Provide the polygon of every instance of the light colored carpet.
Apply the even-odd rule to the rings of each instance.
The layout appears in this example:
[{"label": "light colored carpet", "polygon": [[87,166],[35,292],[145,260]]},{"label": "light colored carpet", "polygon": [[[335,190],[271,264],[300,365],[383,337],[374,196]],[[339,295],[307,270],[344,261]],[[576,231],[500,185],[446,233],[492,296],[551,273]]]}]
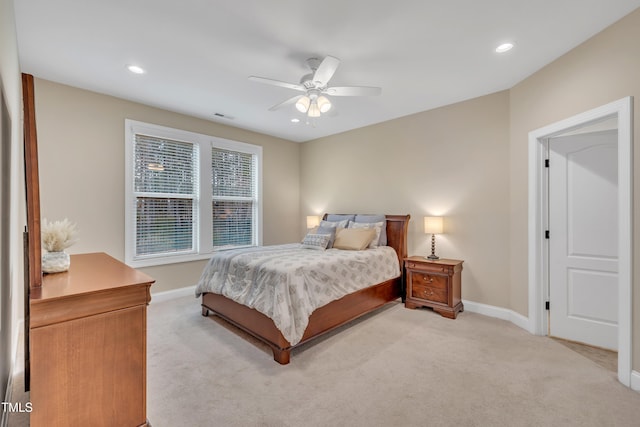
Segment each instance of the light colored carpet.
[{"label": "light colored carpet", "polygon": [[[198,299],[186,297],[150,305],[148,320],[148,417],[154,427],[197,426],[484,426],[640,426],[640,394],[620,385],[614,373],[552,339],[534,336],[507,322],[468,312],[461,313],[456,320],[445,319],[428,309],[407,310],[398,302],[294,351],[289,365],[282,366],[273,361],[270,349],[216,317],[202,318]],[[11,414],[8,427],[28,426],[26,414]],[[13,401],[29,401],[18,378],[14,383]]]},{"label": "light colored carpet", "polygon": [[614,373],[549,338],[534,336],[507,322],[468,312],[460,314],[457,320],[446,319],[427,309],[407,310],[398,302],[293,352],[290,365],[282,366],[274,362],[268,348],[214,317],[205,318],[200,315],[199,300],[182,298],[149,306],[148,416],[154,427],[183,425],[196,426],[398,426],[640,426],[640,395],[619,384]]},{"label": "light colored carpet", "polygon": [[566,340],[559,338],[551,337],[557,342],[567,347],[589,359],[606,369],[615,373],[617,373],[617,364],[618,354],[617,352],[580,343]]}]

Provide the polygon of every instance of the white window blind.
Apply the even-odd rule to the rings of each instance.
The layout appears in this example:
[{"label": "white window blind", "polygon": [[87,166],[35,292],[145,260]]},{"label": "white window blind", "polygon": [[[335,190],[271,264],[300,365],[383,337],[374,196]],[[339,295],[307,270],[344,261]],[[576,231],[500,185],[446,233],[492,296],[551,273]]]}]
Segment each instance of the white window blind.
[{"label": "white window blind", "polygon": [[221,248],[237,246],[245,246],[254,244],[254,224],[257,199],[256,184],[256,159],[252,154],[222,149],[213,147],[211,159],[212,173],[212,210],[213,244],[214,248]]},{"label": "white window blind", "polygon": [[126,149],[125,182],[125,262],[134,267],[141,267],[209,258],[214,251],[261,244],[261,184],[262,148],[258,146],[125,119],[125,145]]},{"label": "white window blind", "polygon": [[198,162],[194,144],[140,134],[136,134],[134,144],[134,187],[136,210],[136,235],[135,256],[175,253],[190,253],[196,250],[195,243],[194,224],[196,220],[196,182]]}]

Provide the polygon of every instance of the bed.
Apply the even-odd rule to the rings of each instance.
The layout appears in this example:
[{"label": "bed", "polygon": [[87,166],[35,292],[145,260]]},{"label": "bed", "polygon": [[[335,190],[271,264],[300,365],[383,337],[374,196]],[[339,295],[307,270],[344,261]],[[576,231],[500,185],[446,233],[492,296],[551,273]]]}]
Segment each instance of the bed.
[{"label": "bed", "polygon": [[[202,290],[202,284],[209,265],[213,263],[214,259],[210,261],[197,288],[196,294],[201,296],[202,315],[207,316],[212,313],[241,329],[268,345],[272,349],[274,360],[283,365],[289,363],[292,349],[357,318],[371,312],[400,297],[402,293],[402,263],[407,254],[407,232],[410,215],[385,215],[387,246],[394,250],[398,265],[397,276],[349,293],[314,310],[307,319],[304,330],[298,332],[295,340],[288,340],[273,320],[262,312],[235,301],[219,293]],[[372,250],[384,249],[388,252],[389,248],[380,248]],[[326,213],[323,219],[327,218]]]}]

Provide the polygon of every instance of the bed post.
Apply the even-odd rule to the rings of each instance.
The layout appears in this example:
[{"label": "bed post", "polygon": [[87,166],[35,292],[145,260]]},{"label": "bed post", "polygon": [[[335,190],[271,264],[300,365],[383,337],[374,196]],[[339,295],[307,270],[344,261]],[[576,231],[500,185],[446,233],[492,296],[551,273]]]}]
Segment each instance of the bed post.
[{"label": "bed post", "polygon": [[290,362],[290,358],[291,348],[287,349],[281,349],[274,347],[272,347],[273,356],[275,361],[282,365],[286,365]]},{"label": "bed post", "polygon": [[387,229],[387,245],[393,247],[396,251],[401,269],[402,269],[403,261],[407,256],[408,252],[407,247],[407,238],[408,226],[410,218],[410,215],[386,215],[387,223],[386,225]]}]

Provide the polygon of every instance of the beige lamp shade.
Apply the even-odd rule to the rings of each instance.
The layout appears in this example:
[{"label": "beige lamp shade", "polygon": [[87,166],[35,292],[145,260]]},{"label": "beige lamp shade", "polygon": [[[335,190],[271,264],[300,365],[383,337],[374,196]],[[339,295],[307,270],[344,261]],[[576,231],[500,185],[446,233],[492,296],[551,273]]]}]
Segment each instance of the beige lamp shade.
[{"label": "beige lamp shade", "polygon": [[320,224],[320,217],[318,216],[307,216],[306,220],[307,222],[307,229],[310,229],[316,227]]},{"label": "beige lamp shade", "polygon": [[430,217],[424,216],[424,232],[427,234],[443,234],[443,217]]}]

